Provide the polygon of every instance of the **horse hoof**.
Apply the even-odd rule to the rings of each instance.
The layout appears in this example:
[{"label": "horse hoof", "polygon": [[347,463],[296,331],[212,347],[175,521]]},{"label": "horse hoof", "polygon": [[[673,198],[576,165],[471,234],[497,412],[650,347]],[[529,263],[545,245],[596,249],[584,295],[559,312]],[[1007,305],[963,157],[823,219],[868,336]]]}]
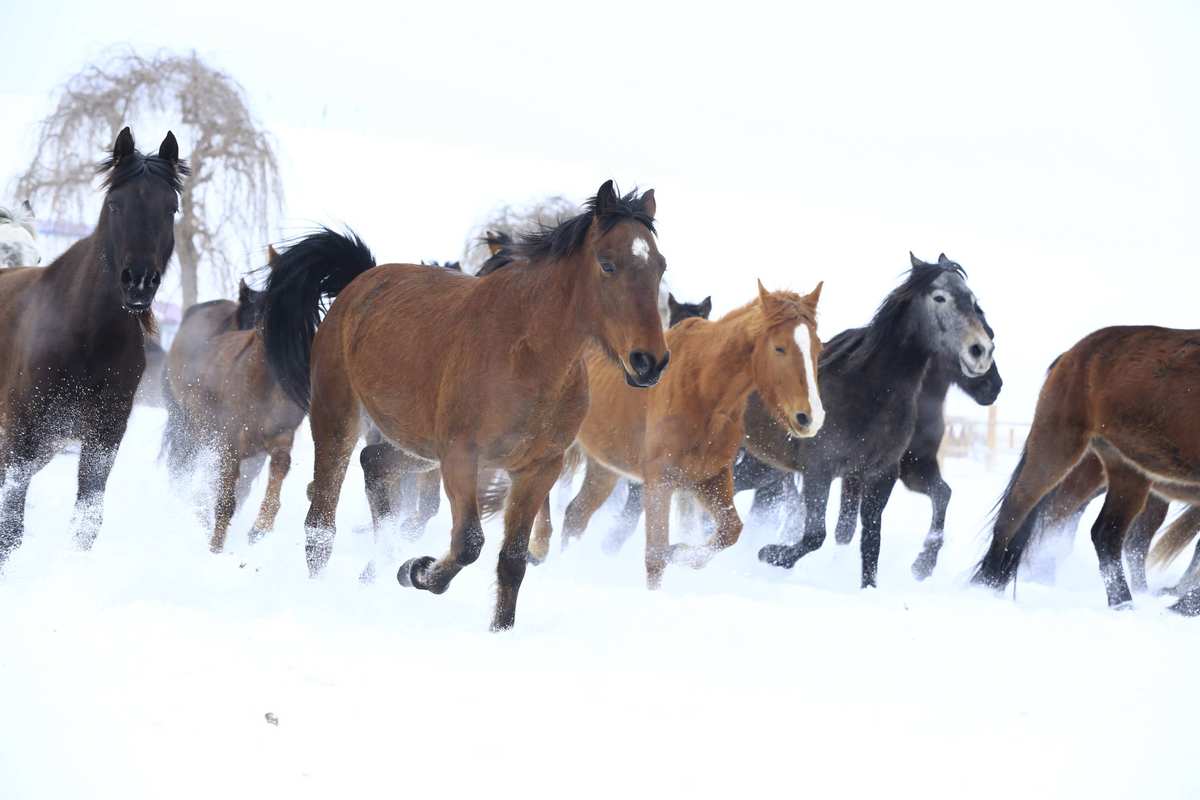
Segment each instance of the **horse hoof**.
[{"label": "horse hoof", "polygon": [[545,562],[545,557],[536,555],[531,551],[526,552],[526,562],[531,565],[536,566],[540,565]]},{"label": "horse hoof", "polygon": [[846,534],[835,534],[835,543],[839,545],[849,545],[853,540],[853,532]]},{"label": "horse hoof", "polygon": [[917,581],[923,581],[930,577],[934,568],[934,564],[924,559],[918,559],[912,566],[911,570],[914,577]]},{"label": "horse hoof", "polygon": [[372,559],[363,569],[358,579],[360,583],[366,585],[374,583],[376,576],[376,568],[375,563]]},{"label": "horse hoof", "polygon": [[422,574],[437,561],[433,557],[426,556],[407,560],[401,565],[397,574],[397,581],[402,586],[418,589],[428,589],[428,585],[422,578]]},{"label": "horse hoof", "polygon": [[791,554],[791,549],[785,545],[766,545],[760,549],[758,556],[759,560],[763,562],[771,565],[788,569],[793,567],[796,560]]},{"label": "horse hoof", "polygon": [[266,531],[255,525],[250,530],[248,534],[248,540],[251,545],[255,544],[261,540],[266,535]]},{"label": "horse hoof", "polygon": [[1200,616],[1200,598],[1188,595],[1186,595],[1169,607],[1170,611],[1185,617],[1193,617]]}]

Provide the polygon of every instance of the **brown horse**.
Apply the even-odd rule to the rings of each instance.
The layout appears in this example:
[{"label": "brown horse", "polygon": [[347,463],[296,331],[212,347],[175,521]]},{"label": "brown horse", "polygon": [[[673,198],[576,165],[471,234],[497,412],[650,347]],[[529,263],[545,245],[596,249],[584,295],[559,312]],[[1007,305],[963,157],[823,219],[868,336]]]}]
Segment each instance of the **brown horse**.
[{"label": "brown horse", "polygon": [[[306,414],[285,394],[268,369],[262,338],[255,325],[259,294],[242,282],[238,303],[222,300],[191,307],[185,316],[168,354],[164,383],[169,422],[164,432],[163,447],[173,482],[179,485],[188,479],[202,453],[210,452],[216,456],[216,488],[213,531],[209,549],[220,553],[237,503],[243,500],[265,457],[270,459],[268,485],[260,510],[248,537],[252,545],[272,529],[280,504],[281,485],[289,470],[294,433]],[[277,256],[272,248],[269,252],[270,264],[275,265]]]},{"label": "brown horse", "polygon": [[[1141,326],[1104,328],[1086,337],[1053,362],[1039,397],[1034,422],[1022,455],[998,509],[990,548],[975,572],[973,581],[1000,589],[1014,579],[1022,555],[1050,494],[1091,453],[1102,463],[1107,489],[1104,505],[1091,531],[1110,606],[1117,607],[1132,601],[1121,561],[1122,545],[1131,523],[1143,510],[1152,492],[1164,498],[1200,503],[1200,433],[1192,422],[1191,394],[1200,383],[1200,331]],[[1190,612],[1186,597],[1174,608]]]},{"label": "brown horse", "polygon": [[[269,282],[264,306],[264,334],[270,363],[286,389],[304,406],[310,405],[315,452],[314,483],[306,524],[308,565],[314,576],[324,567],[331,553],[337,502],[351,453],[367,423],[407,456],[414,472],[440,465],[453,516],[450,552],[439,561],[426,556],[405,562],[397,575],[401,585],[443,593],[461,568],[477,559],[484,541],[476,493],[479,471],[488,467],[508,470],[513,482],[498,565],[498,597],[491,628],[506,629],[514,624],[516,599],[525,571],[530,526],[562,467],[563,452],[574,439],[588,406],[587,374],[581,356],[595,342],[619,365],[631,386],[655,385],[670,360],[655,303],[665,262],[654,243],[654,192],[619,196],[609,180],[577,217],[520,239],[513,245],[517,259],[483,278],[403,263],[372,269],[374,260],[360,240],[324,231],[301,240],[284,253]],[[338,296],[316,329],[322,296]]]},{"label": "brown horse", "polygon": [[[674,561],[697,567],[736,542],[743,527],[733,503],[732,463],[744,436],[743,416],[749,395],[756,391],[776,418],[794,437],[808,438],[819,432],[824,416],[815,379],[821,345],[816,328],[816,309],[822,285],[805,297],[791,292],[768,292],[759,284],[759,298],[714,322],[688,318],[667,332],[667,342],[676,361],[675,369],[650,392],[632,392],[609,370],[603,369],[600,353],[588,358],[591,405],[578,437],[588,457],[584,484],[567,509],[564,524],[564,544],[581,535],[592,515],[608,497],[622,473],[644,483],[646,518],[646,569],[649,588],[658,588],[667,562]],[[668,522],[671,497],[676,490],[693,492],[716,521],[716,530],[703,548],[669,544]],[[538,542],[534,551],[543,551],[546,543]]]},{"label": "brown horse", "polygon": [[30,481],[66,440],[81,440],[76,504],[71,525],[78,547],[90,549],[102,524],[104,491],[144,368],[143,333],[154,328],[151,305],[174,248],[173,220],[187,166],[179,157],[176,138],[168,132],[155,156],[138,153],[128,127],[117,136],[111,155],[99,166],[107,190],[96,229],[45,268],[0,269],[0,410],[0,473],[5,484],[0,502],[0,566],[23,539],[25,501]]}]

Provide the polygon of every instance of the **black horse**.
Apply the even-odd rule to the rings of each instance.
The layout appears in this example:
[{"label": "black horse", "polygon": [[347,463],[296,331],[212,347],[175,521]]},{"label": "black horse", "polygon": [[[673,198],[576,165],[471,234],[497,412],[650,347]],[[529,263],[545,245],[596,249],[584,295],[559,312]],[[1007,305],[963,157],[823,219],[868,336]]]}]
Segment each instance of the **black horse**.
[{"label": "black horse", "polygon": [[107,190],[95,230],[43,269],[17,268],[0,270],[0,442],[0,474],[5,483],[0,510],[0,566],[23,539],[25,498],[31,480],[66,440],[81,440],[76,504],[71,524],[78,547],[90,548],[102,524],[104,491],[145,365],[144,336],[155,328],[151,305],[174,248],[174,216],[187,166],[179,157],[177,139],[169,132],[154,156],[138,153],[128,127],[117,136],[111,155],[99,166]]},{"label": "black horse", "polygon": [[[764,546],[759,553],[760,561],[787,568],[823,544],[826,534],[825,515],[831,481],[839,476],[862,488],[854,495],[862,521],[862,586],[875,586],[880,544],[882,515],[916,431],[923,385],[932,365],[945,365],[971,379],[985,378],[992,369],[993,343],[982,311],[966,283],[963,267],[941,255],[935,265],[913,258],[906,280],[883,301],[869,325],[840,333],[825,346],[820,361],[820,387],[827,418],[819,434],[811,439],[792,439],[752,395],[746,414],[746,448],[760,463],[803,475],[805,515],[803,538],[796,543]],[[757,469],[742,458],[740,488],[753,488],[780,480],[772,471]],[[843,515],[852,521],[854,508],[843,503]]]},{"label": "black horse", "polygon": [[[922,549],[911,568],[918,581],[929,577],[935,567],[944,539],[945,519],[952,492],[941,473],[937,454],[945,432],[944,405],[950,386],[956,385],[981,406],[988,406],[995,402],[1003,384],[995,360],[986,375],[971,378],[965,375],[956,360],[952,363],[935,359],[929,365],[917,399],[917,415],[913,435],[899,463],[899,480],[911,491],[929,496],[932,504],[932,520]],[[741,490],[755,488],[755,500],[751,513],[763,513],[777,505],[784,506],[790,538],[797,538],[802,531],[801,494],[797,491],[795,475],[769,466],[743,451],[735,468],[736,489]],[[855,532],[860,510],[863,487],[858,475],[843,475],[839,516],[835,531],[835,542],[849,545]],[[980,311],[980,318],[988,336],[994,340],[994,332]],[[914,266],[921,262],[910,254]]]}]

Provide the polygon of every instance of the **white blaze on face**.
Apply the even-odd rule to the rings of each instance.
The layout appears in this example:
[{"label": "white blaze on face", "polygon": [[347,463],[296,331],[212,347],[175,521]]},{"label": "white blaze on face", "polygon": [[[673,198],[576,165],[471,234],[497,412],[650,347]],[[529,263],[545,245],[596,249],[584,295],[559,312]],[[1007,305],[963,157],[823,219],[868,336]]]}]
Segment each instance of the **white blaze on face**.
[{"label": "white blaze on face", "polygon": [[816,371],[812,353],[811,334],[808,324],[800,324],[795,329],[794,336],[803,358],[811,412],[811,430],[815,433],[821,428],[825,415],[816,379]]},{"label": "white blaze on face", "polygon": [[648,262],[649,252],[649,244],[643,237],[637,237],[632,241],[631,248],[631,252],[633,256],[641,259]]}]

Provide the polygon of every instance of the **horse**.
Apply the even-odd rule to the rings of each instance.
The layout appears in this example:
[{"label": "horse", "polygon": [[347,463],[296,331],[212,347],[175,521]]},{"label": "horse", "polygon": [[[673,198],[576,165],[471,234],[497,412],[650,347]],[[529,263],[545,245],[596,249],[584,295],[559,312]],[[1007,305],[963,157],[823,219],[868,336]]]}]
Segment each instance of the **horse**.
[{"label": "horse", "polygon": [[[267,367],[262,337],[255,324],[262,294],[241,281],[238,303],[222,299],[191,307],[185,315],[168,354],[163,382],[169,417],[161,445],[173,483],[181,487],[192,474],[201,455],[211,453],[216,457],[213,529],[209,544],[212,553],[222,552],[235,507],[246,498],[250,485],[269,457],[268,486],[257,517],[247,536],[252,545],[272,530],[279,509],[281,486],[289,471],[294,434],[306,414],[284,393]],[[269,266],[277,263],[278,256],[269,248]]]},{"label": "horse", "polygon": [[[608,497],[622,473],[644,484],[646,499],[646,571],[648,588],[657,589],[669,561],[701,567],[717,552],[736,543],[743,526],[733,504],[732,460],[744,436],[743,419],[747,398],[755,391],[788,435],[805,440],[820,432],[825,416],[817,386],[817,360],[822,346],[816,332],[816,312],[822,284],[805,297],[793,292],[767,292],[759,282],[757,299],[713,322],[698,318],[687,319],[667,332],[667,341],[677,367],[650,392],[632,392],[601,366],[602,354],[588,356],[591,404],[577,438],[588,458],[583,486],[567,508],[563,527],[563,546],[581,536],[591,516]],[[693,493],[717,521],[716,530],[703,547],[669,543],[669,502],[675,490]]]},{"label": "horse", "polygon": [[41,264],[42,256],[38,246],[34,211],[27,200],[22,202],[16,211],[0,206],[0,268],[6,267],[37,266]]},{"label": "horse", "polygon": [[[937,456],[945,431],[944,406],[950,385],[956,385],[982,407],[995,403],[1003,384],[995,359],[986,375],[968,378],[955,360],[935,359],[930,362],[917,397],[917,415],[913,433],[899,464],[899,478],[908,490],[929,496],[932,506],[932,520],[921,550],[910,569],[916,579],[921,581],[931,576],[944,540],[945,519],[952,492],[942,475]],[[804,519],[798,510],[803,502],[792,473],[775,470],[746,454],[735,469],[741,487],[750,484],[758,485],[751,513],[761,512],[763,508],[778,503],[786,505],[789,525]],[[839,515],[835,530],[835,542],[844,546],[852,541],[860,511],[863,486],[857,474],[843,475]],[[981,309],[979,315],[988,338],[994,341],[994,332]],[[923,262],[910,253],[910,262],[914,267]],[[778,477],[774,483],[768,483],[772,474]]]},{"label": "horse", "polygon": [[0,270],[0,366],[0,471],[6,484],[0,504],[0,566],[20,544],[23,538],[25,501],[30,481],[68,439],[81,440],[77,497],[70,526],[78,547],[90,550],[102,524],[104,490],[130,414],[134,394],[144,369],[143,335],[155,327],[151,305],[174,248],[174,219],[188,165],[179,158],[177,139],[169,131],[154,156],[138,152],[128,126],[118,134],[110,154],[98,167],[106,193],[95,230],[44,268],[12,268]]},{"label": "horse", "polygon": [[969,379],[982,377],[992,369],[994,345],[963,268],[942,254],[935,265],[910,256],[911,268],[902,284],[886,297],[867,326],[841,332],[826,345],[820,362],[821,399],[830,410],[822,433],[810,439],[793,439],[757,397],[747,404],[745,446],[750,455],[769,466],[801,474],[804,482],[805,530],[798,543],[765,545],[757,554],[762,562],[789,569],[802,557],[823,545],[826,535],[826,509],[831,482],[836,477],[848,478],[862,486],[860,514],[863,530],[861,538],[862,588],[876,586],[881,534],[881,518],[900,471],[900,463],[913,438],[920,412],[918,401],[928,370],[938,361],[951,364]]},{"label": "horse", "polygon": [[[1135,518],[1143,511],[1151,494],[1192,504],[1200,502],[1200,439],[1191,423],[1190,391],[1200,382],[1200,331],[1146,326],[1121,326],[1100,329],[1086,336],[1052,363],[1038,399],[1033,425],[995,516],[989,548],[972,575],[972,582],[999,590],[1014,580],[1024,552],[1055,489],[1090,455],[1101,463],[1107,488],[1105,501],[1091,531],[1109,607],[1119,608],[1133,601],[1121,560],[1123,542]],[[1186,614],[1200,613],[1195,589],[1186,593],[1171,609]]]},{"label": "horse", "polygon": [[[338,497],[352,451],[365,425],[374,426],[406,459],[408,472],[440,466],[453,517],[450,551],[439,560],[427,556],[406,560],[396,575],[400,585],[442,594],[462,567],[478,559],[484,540],[476,493],[481,469],[505,469],[512,478],[497,569],[498,591],[491,629],[512,628],[532,523],[561,469],[564,451],[574,439],[588,407],[588,379],[582,356],[591,345],[599,346],[631,386],[646,388],[656,384],[671,360],[655,304],[665,261],[656,246],[654,192],[619,194],[608,180],[579,214],[553,227],[521,236],[512,246],[516,259],[482,278],[404,263],[375,268],[369,249],[355,236],[324,230],[300,240],[282,254],[265,290],[263,328],[268,360],[286,391],[309,413],[315,448],[314,481],[306,525],[306,556],[311,576],[319,574],[331,555]],[[335,298],[317,327],[323,297]]]}]

